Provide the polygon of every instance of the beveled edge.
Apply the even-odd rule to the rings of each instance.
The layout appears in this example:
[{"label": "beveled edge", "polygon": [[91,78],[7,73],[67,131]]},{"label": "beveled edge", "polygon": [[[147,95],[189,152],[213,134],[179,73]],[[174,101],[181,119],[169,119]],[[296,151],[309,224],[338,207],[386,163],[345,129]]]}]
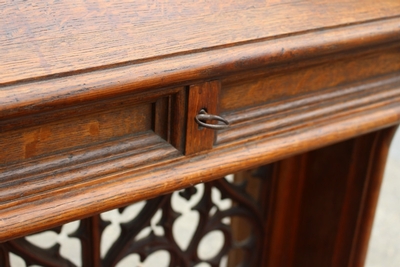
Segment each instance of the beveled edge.
[{"label": "beveled edge", "polygon": [[105,99],[135,92],[171,86],[180,86],[212,79],[240,71],[281,64],[326,55],[393,42],[400,40],[400,17],[375,21],[329,29],[320,29],[309,32],[278,38],[203,51],[197,51],[191,54],[177,55],[125,66],[62,77],[56,75],[46,80],[40,80],[6,86],[0,86],[0,119],[10,118],[52,110],[91,101]]}]

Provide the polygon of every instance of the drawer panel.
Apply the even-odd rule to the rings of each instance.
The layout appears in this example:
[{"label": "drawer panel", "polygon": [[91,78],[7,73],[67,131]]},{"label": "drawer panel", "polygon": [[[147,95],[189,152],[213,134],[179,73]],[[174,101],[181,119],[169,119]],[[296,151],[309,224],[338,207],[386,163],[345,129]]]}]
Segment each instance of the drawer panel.
[{"label": "drawer panel", "polygon": [[152,114],[152,103],[148,103],[139,105],[127,106],[122,108],[109,110],[100,113],[90,114],[70,119],[68,118],[45,124],[0,134],[0,151],[4,151],[0,155],[0,160],[1,164],[7,164],[15,161],[27,159],[48,154],[56,154],[69,149],[77,148],[141,132],[151,130]]},{"label": "drawer panel", "polygon": [[[183,147],[182,135],[184,134],[184,126],[179,122],[184,122],[186,117],[178,114],[185,114],[186,104],[185,87],[158,90],[148,93],[129,95],[68,108],[0,121],[0,167],[15,163],[45,157],[59,156],[63,154],[67,157],[72,151],[86,147],[97,146],[102,143],[113,142],[121,138],[134,140],[139,133],[152,132],[182,151]],[[172,121],[178,122],[172,125]]]},{"label": "drawer panel", "polygon": [[397,47],[390,49],[386,49],[377,53],[357,55],[347,55],[347,57],[337,58],[318,59],[318,62],[306,62],[294,63],[290,65],[258,70],[243,74],[236,75],[228,77],[222,81],[222,87],[220,103],[220,111],[225,113],[236,110],[266,104],[317,91],[358,81],[369,78],[375,77],[400,70],[400,49]]},{"label": "drawer panel", "polygon": [[184,150],[184,140],[187,108],[186,87],[178,87],[155,90],[150,92],[132,94],[95,102],[85,103],[81,105],[0,121],[0,203],[50,190],[97,179],[106,176],[110,177],[119,173],[135,170],[158,164],[163,161],[173,159],[181,156]]},{"label": "drawer panel", "polygon": [[392,46],[388,48],[371,52],[367,51],[354,55],[350,53],[338,56],[310,59],[306,62],[296,62],[289,66],[278,66],[274,68],[257,70],[224,78],[221,82],[220,111],[222,116],[232,123],[230,127],[217,133],[215,145],[225,144],[251,138],[274,138],[281,135],[289,135],[320,123],[324,124],[348,116],[354,116],[359,112],[366,112],[370,109],[382,107],[395,100],[400,99],[400,47]]}]

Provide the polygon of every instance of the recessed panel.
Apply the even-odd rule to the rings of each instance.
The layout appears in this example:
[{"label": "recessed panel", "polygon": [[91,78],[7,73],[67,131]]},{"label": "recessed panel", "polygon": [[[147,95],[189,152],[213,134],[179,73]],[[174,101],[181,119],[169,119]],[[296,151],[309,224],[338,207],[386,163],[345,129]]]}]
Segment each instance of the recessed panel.
[{"label": "recessed panel", "polygon": [[388,49],[375,54],[358,55],[357,57],[350,57],[323,62],[294,69],[290,66],[282,67],[276,70],[272,69],[258,70],[247,73],[232,76],[227,78],[222,81],[220,107],[221,112],[228,112],[241,109],[288,99],[301,95],[370,78],[393,72],[400,70],[400,52],[398,48],[393,49]]},{"label": "recessed panel", "polygon": [[106,111],[73,118],[67,118],[50,123],[45,124],[0,134],[0,163],[1,165],[48,154],[56,154],[69,149],[78,148],[97,143],[145,131],[151,129],[152,115],[152,103],[134,105]]}]

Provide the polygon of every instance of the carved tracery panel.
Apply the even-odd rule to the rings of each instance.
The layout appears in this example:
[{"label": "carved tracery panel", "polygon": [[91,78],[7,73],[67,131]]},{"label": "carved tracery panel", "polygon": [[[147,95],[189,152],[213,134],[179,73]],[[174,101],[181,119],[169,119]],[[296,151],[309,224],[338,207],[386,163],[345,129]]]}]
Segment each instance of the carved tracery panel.
[{"label": "carved tracery panel", "polygon": [[[29,266],[57,267],[72,266],[92,267],[97,266],[107,267],[142,266],[198,267],[236,266],[258,266],[263,243],[265,218],[266,211],[262,201],[268,181],[265,168],[239,174],[235,178],[231,176],[162,196],[76,222],[74,229],[67,233],[63,230],[64,236],[79,242],[71,247],[77,251],[74,259],[60,252],[60,241],[50,245],[38,234],[10,241],[0,245],[0,266],[10,267]],[[64,228],[60,227],[47,231],[59,236]]]}]

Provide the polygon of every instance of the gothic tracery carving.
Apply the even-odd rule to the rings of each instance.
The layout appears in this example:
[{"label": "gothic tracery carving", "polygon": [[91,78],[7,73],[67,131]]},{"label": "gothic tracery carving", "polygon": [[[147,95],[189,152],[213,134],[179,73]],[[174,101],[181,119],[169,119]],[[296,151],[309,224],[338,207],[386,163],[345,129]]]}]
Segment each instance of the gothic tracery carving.
[{"label": "gothic tracery carving", "polygon": [[[237,266],[257,266],[258,260],[255,256],[261,252],[264,232],[265,213],[255,198],[247,190],[247,181],[238,184],[229,181],[225,178],[214,181],[162,196],[146,201],[136,216],[127,222],[120,223],[121,233],[102,257],[100,253],[101,239],[108,238],[102,234],[110,223],[99,215],[79,221],[79,227],[69,237],[79,239],[81,246],[81,267],[103,266],[102,267],[116,266],[126,257],[132,254],[138,254],[142,263],[151,255],[158,251],[163,251],[169,253],[169,262],[164,266],[179,267],[205,266],[218,267],[231,251],[242,250],[243,256],[242,263]],[[20,238],[0,245],[0,266],[13,267],[10,263],[9,252],[21,257],[27,266],[36,265],[47,267],[68,267],[77,265],[60,254],[60,245],[56,244],[49,248],[42,248],[32,243],[25,238]],[[183,215],[173,207],[172,198],[179,198],[183,201],[195,201],[192,210],[198,213],[198,221],[193,223],[194,232],[186,247],[182,247],[177,241],[174,227],[175,221]],[[199,252],[199,248],[203,239],[208,235],[218,232],[223,237],[223,241],[218,251],[214,251],[212,257],[202,257]],[[246,221],[247,227],[251,230],[247,238],[236,240],[232,232],[231,223],[233,218],[239,218]],[[152,228],[144,237],[139,234],[151,225],[151,221],[161,209],[161,216],[157,224],[161,230],[157,232]],[[229,200],[231,204],[222,208],[214,200],[213,191],[218,192],[219,201]],[[61,227],[49,230],[60,234]],[[126,208],[120,208],[119,213],[123,213]]]}]

